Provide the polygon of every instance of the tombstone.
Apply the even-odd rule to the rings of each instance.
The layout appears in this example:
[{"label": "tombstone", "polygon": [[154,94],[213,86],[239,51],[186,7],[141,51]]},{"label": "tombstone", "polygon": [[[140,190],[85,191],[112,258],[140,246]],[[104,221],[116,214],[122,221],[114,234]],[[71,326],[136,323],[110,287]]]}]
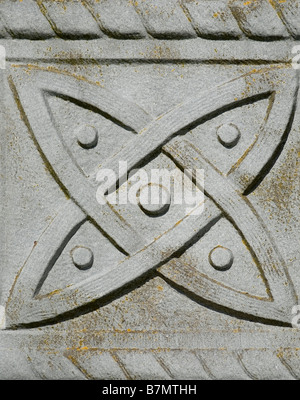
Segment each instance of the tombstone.
[{"label": "tombstone", "polygon": [[2,0],[0,6],[1,144],[0,277],[0,379],[200,380],[221,379],[296,379],[300,378],[299,331],[300,258],[299,249],[299,163],[300,137],[299,88],[300,0],[228,0],[50,0]]}]

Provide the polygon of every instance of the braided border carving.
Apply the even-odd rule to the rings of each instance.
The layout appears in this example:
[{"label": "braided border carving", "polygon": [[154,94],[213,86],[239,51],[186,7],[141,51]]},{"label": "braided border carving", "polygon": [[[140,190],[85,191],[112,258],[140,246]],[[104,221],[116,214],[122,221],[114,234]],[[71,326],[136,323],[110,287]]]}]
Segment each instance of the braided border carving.
[{"label": "braided border carving", "polygon": [[0,38],[43,40],[56,37],[74,40],[84,39],[88,40],[100,38],[131,39],[184,39],[201,37],[206,39],[217,40],[229,39],[233,40],[248,39],[268,41],[273,40],[283,40],[287,38],[300,39],[300,0],[288,0],[284,2],[277,0],[168,0],[149,0],[145,1],[129,0],[0,0]]}]

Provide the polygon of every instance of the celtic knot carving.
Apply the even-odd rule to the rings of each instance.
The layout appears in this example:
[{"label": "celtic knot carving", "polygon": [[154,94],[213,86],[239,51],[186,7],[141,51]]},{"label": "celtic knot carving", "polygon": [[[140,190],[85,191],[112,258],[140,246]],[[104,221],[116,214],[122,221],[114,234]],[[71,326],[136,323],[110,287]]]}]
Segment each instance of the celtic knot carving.
[{"label": "celtic knot carving", "polygon": [[[260,183],[276,161],[289,132],[295,111],[298,80],[293,71],[270,68],[249,73],[193,96],[157,118],[152,116],[138,105],[88,81],[65,75],[39,70],[33,71],[30,78],[24,75],[21,84],[12,76],[10,84],[24,120],[41,155],[58,183],[69,199],[45,232],[20,272],[11,293],[6,312],[8,327],[47,323],[59,316],[67,316],[76,309],[78,313],[88,304],[103,299],[113,298],[120,288],[130,285],[134,286],[135,281],[150,271],[155,270],[172,284],[184,289],[186,295],[194,296],[216,307],[260,319],[280,322],[289,322],[291,306],[296,303],[296,296],[284,261],[268,228],[256,211],[248,196]],[[94,186],[82,171],[61,137],[49,108],[48,96],[53,96],[74,101],[82,107],[88,106],[132,133],[132,139],[116,154],[107,159],[102,166],[114,170],[118,180],[126,180],[125,171],[119,171],[119,160],[126,160],[130,170],[152,159],[155,155],[163,153],[181,170],[185,168],[203,168],[206,174],[205,193],[205,210],[201,215],[186,214],[150,241],[145,238],[139,226],[134,226],[126,219],[126,215],[108,202],[100,206],[96,200]],[[226,220],[246,247],[265,285],[265,296],[256,296],[245,290],[241,290],[219,280],[208,272],[201,272],[201,266],[189,265],[185,258],[187,251],[201,240],[222,219]],[[270,102],[267,113],[253,142],[240,159],[235,162],[227,174],[220,171],[202,152],[195,144],[189,132],[196,127],[228,111],[265,98]],[[88,220],[120,253],[121,261],[108,266],[104,272],[96,272],[76,283],[71,283],[50,293],[42,294],[41,289],[49,277],[50,273],[69,242]],[[226,274],[234,262],[233,251],[219,245],[211,249],[207,262],[221,274]],[[81,271],[89,269],[95,261],[91,250],[83,245],[73,249],[70,260]],[[235,124],[228,124],[218,128],[218,141],[229,150],[237,144],[241,133]],[[97,146],[98,136],[90,129],[87,136],[79,137],[82,148]],[[244,266],[239,264],[238,269],[242,273]]]}]

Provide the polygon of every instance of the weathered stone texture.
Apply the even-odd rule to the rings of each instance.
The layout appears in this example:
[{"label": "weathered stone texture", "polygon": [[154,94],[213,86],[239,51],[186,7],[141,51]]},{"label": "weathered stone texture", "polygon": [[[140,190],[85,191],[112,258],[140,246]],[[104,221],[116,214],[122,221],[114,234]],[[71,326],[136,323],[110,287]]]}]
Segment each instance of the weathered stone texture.
[{"label": "weathered stone texture", "polygon": [[[299,108],[299,72],[292,66],[293,48],[300,45],[300,2],[296,0],[81,0],[0,0],[0,45],[6,49],[6,69],[1,69],[0,226],[0,379],[300,379],[299,331],[296,315],[300,291],[299,192],[300,117]],[[202,213],[189,213],[184,206],[174,204],[158,209],[136,204],[112,205],[109,199],[103,206],[96,201],[97,175],[101,168],[112,169],[122,181],[118,193],[131,180],[119,167],[119,161],[126,161],[130,171],[137,168],[176,170],[179,177],[186,168],[204,170],[204,202],[196,205]],[[196,177],[189,175],[193,186]]]}]

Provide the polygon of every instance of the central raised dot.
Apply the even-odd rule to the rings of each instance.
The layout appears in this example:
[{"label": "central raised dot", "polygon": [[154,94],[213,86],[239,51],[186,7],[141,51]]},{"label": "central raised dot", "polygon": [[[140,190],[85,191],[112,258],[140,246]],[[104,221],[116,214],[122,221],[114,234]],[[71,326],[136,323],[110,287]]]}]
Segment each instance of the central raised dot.
[{"label": "central raised dot", "polygon": [[138,203],[143,212],[151,216],[160,216],[166,213],[170,206],[171,200],[171,196],[169,190],[163,186],[156,184],[150,183],[142,187],[139,192],[138,197]]},{"label": "central raised dot", "polygon": [[233,254],[231,250],[222,246],[217,246],[210,252],[209,257],[209,261],[212,266],[216,269],[221,271],[225,271],[231,268],[232,264],[233,264],[234,258]]},{"label": "central raised dot", "polygon": [[92,267],[94,259],[93,252],[89,248],[82,246],[76,246],[71,252],[72,259],[74,264],[78,269],[82,270],[86,270]]},{"label": "central raised dot", "polygon": [[86,149],[90,149],[96,146],[98,142],[98,134],[97,129],[92,126],[88,125],[85,125],[80,127],[77,131],[77,139],[78,143],[81,147]]},{"label": "central raised dot", "polygon": [[236,146],[240,139],[241,135],[240,131],[239,131],[238,127],[233,124],[229,123],[231,124],[225,124],[220,126],[217,130],[217,134],[219,142],[225,147],[228,148],[232,148]]}]

